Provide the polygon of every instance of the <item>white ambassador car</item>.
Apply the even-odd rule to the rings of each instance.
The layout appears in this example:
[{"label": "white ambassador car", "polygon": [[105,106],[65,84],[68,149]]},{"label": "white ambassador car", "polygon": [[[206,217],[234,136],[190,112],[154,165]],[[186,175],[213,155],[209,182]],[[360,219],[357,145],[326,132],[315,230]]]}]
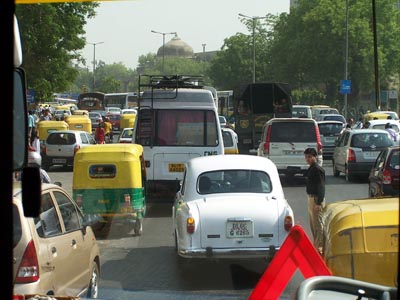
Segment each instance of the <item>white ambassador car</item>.
[{"label": "white ambassador car", "polygon": [[186,166],[183,180],[179,191],[177,192],[172,210],[173,225],[177,254],[184,258],[271,258],[280,247],[294,223],[294,217],[292,209],[286,201],[275,164],[267,158],[250,155],[221,155],[200,157],[189,160]]}]

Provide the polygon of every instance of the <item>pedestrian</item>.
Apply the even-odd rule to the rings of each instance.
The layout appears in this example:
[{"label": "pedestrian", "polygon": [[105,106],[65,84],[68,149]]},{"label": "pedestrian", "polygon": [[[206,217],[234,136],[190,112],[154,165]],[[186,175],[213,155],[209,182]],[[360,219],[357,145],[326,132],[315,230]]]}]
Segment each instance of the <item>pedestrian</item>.
[{"label": "pedestrian", "polygon": [[104,126],[102,121],[99,121],[98,126],[95,131],[95,139],[98,144],[104,144],[105,142],[105,131]]},{"label": "pedestrian", "polygon": [[309,166],[307,173],[307,179],[306,190],[308,201],[308,212],[311,230],[313,235],[313,240],[314,245],[321,255],[322,254],[323,244],[323,220],[322,218],[325,205],[325,171],[318,163],[318,154],[315,148],[307,148],[304,152],[306,162]]},{"label": "pedestrian", "polygon": [[103,122],[105,133],[105,135],[108,141],[108,143],[112,143],[113,139],[112,128],[112,124],[109,118],[110,117],[106,117],[104,123]]},{"label": "pedestrian", "polygon": [[390,123],[386,123],[385,125],[385,129],[389,134],[391,138],[394,142],[397,142],[397,134],[395,130],[391,127]]},{"label": "pedestrian", "polygon": [[31,110],[29,110],[28,115],[28,134],[29,142],[32,136],[32,132],[35,126],[35,119],[33,115],[33,111]]},{"label": "pedestrian", "polygon": [[30,139],[32,147],[34,148],[36,152],[40,155],[40,150],[41,150],[39,137],[39,133],[37,129],[35,128],[33,128],[33,130],[32,135]]}]

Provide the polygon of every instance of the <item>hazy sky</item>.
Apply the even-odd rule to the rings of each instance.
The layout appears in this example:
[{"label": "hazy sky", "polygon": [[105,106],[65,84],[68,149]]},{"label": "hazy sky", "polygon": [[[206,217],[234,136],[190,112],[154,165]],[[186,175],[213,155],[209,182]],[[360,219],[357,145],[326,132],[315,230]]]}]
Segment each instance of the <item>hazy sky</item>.
[{"label": "hazy sky", "polygon": [[[97,15],[94,19],[90,19],[85,27],[87,43],[104,43],[96,45],[96,60],[101,60],[108,64],[121,62],[130,68],[136,68],[139,56],[150,52],[155,53],[162,44],[162,34],[151,33],[151,30],[162,32],[177,32],[179,37],[193,48],[194,52],[199,52],[203,50],[202,44],[206,44],[205,51],[219,50],[223,43],[224,39],[239,32],[248,33],[247,29],[240,21],[238,15],[240,13],[250,16],[264,16],[268,13],[276,14],[289,11],[289,0],[158,0],[132,0],[124,1],[100,2],[100,7],[96,9]],[[88,45],[81,51],[87,62],[87,67],[92,68],[94,45]],[[169,41],[174,35],[166,35],[165,40]]]}]

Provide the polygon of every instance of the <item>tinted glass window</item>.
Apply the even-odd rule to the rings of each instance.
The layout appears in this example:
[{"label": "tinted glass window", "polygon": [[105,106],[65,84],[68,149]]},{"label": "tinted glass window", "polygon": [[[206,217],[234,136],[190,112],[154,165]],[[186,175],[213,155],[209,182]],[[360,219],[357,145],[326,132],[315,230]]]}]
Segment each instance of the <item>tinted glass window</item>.
[{"label": "tinted glass window", "polygon": [[62,232],[59,218],[56,211],[55,207],[50,194],[46,193],[41,196],[41,209],[39,217],[34,219],[35,225],[37,232],[40,237],[50,237],[61,234]]},{"label": "tinted glass window", "polygon": [[88,144],[89,142],[86,135],[87,134],[81,133],[80,136],[83,144]]},{"label": "tinted glass window", "polygon": [[307,117],[309,114],[309,112],[307,108],[305,107],[293,107],[293,111],[292,113],[293,117]]},{"label": "tinted glass window", "polygon": [[339,135],[343,128],[342,124],[334,124],[336,123],[331,124],[327,123],[327,124],[322,123],[318,125],[319,127],[320,134],[326,136],[335,136]]},{"label": "tinted glass window", "polygon": [[267,173],[261,171],[247,170],[219,170],[221,171],[206,172],[199,176],[197,183],[197,191],[201,194],[224,193],[270,193],[272,190],[272,185],[269,177]]},{"label": "tinted glass window", "polygon": [[54,195],[60,211],[64,224],[66,232],[68,232],[80,229],[81,225],[82,224],[77,212],[76,207],[71,201],[64,193],[58,192],[54,192]]},{"label": "tinted glass window", "polygon": [[155,145],[164,146],[214,146],[218,145],[217,124],[214,111],[188,110],[157,110],[157,127]]},{"label": "tinted glass window", "polygon": [[387,134],[381,133],[362,133],[358,134],[354,134],[352,137],[351,144],[352,147],[362,148],[390,147],[393,143]]},{"label": "tinted glass window", "polygon": [[123,138],[132,138],[133,132],[133,130],[131,129],[127,130],[124,130],[121,136]]},{"label": "tinted glass window", "polygon": [[337,116],[325,116],[323,119],[327,121],[337,121],[345,123],[346,122],[344,117],[339,115],[335,115]]},{"label": "tinted glass window", "polygon": [[55,133],[50,134],[47,139],[47,143],[50,145],[72,145],[76,143],[76,139],[75,134],[71,133],[59,133],[55,132]]},{"label": "tinted glass window", "polygon": [[315,124],[311,122],[277,122],[272,124],[271,133],[271,137],[270,142],[286,142],[290,143],[299,142],[304,143],[311,142],[315,142],[317,141],[315,128]]}]

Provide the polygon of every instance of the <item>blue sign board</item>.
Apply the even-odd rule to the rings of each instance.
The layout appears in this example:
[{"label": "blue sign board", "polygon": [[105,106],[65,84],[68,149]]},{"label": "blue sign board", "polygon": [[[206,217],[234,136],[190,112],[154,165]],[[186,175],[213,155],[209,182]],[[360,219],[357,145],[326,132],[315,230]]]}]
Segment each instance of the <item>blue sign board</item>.
[{"label": "blue sign board", "polygon": [[27,98],[27,102],[30,103],[34,103],[35,101],[35,90],[31,89],[28,89],[26,94]]},{"label": "blue sign board", "polygon": [[340,83],[340,93],[343,94],[350,94],[351,92],[351,80],[341,80]]}]

